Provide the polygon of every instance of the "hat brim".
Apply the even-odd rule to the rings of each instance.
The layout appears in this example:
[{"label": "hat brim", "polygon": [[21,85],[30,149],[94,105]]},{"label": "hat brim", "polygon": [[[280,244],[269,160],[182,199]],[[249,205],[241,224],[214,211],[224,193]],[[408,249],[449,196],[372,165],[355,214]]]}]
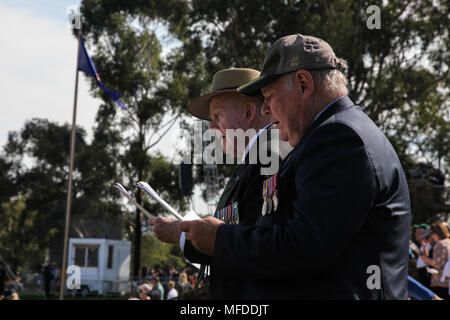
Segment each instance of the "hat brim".
[{"label": "hat brim", "polygon": [[258,94],[260,94],[260,90],[278,78],[281,75],[269,75],[265,76],[262,76],[257,78],[252,81],[237,88],[237,92],[250,96]]},{"label": "hat brim", "polygon": [[220,90],[200,96],[191,101],[191,102],[188,106],[188,111],[194,116],[203,120],[211,121],[209,114],[210,114],[210,102],[211,98],[217,95],[225,93],[237,93],[236,89],[229,89],[225,90]]},{"label": "hat brim", "polygon": [[427,229],[420,237],[420,238],[425,239],[429,237],[433,232],[429,229]]}]

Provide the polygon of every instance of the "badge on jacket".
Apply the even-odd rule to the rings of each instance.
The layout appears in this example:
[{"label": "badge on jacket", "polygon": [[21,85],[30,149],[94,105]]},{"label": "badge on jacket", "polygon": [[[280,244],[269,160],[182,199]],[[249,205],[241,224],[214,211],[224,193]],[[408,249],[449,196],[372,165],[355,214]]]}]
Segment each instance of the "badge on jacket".
[{"label": "badge on jacket", "polygon": [[272,211],[276,211],[278,206],[278,197],[277,184],[278,174],[276,174],[271,177],[265,180],[264,181],[263,183],[262,198],[263,196],[262,215],[264,216],[271,213]]},{"label": "badge on jacket", "polygon": [[220,219],[226,223],[231,224],[239,224],[239,219],[238,202],[233,202],[233,203],[217,211],[214,216],[219,219]]}]

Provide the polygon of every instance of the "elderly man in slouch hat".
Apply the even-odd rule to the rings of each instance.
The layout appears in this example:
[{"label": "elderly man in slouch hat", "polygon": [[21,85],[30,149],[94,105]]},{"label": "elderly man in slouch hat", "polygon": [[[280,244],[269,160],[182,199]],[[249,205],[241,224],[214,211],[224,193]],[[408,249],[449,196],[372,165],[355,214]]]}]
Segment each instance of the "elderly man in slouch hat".
[{"label": "elderly man in slouch hat", "polygon": [[[240,163],[223,191],[216,209],[215,217],[219,221],[230,224],[238,224],[244,226],[253,226],[261,211],[263,204],[263,198],[261,192],[261,187],[270,168],[276,165],[273,174],[277,171],[280,160],[292,149],[287,143],[278,141],[278,132],[272,129],[267,116],[261,114],[261,106],[264,98],[260,95],[247,96],[235,91],[238,87],[258,77],[260,73],[256,70],[245,68],[233,68],[219,71],[214,75],[211,88],[211,92],[196,98],[188,106],[189,112],[199,119],[211,121],[210,128],[215,130],[225,152],[233,157],[240,159]],[[179,229],[179,222],[174,219],[160,218],[153,218],[148,221],[156,237],[165,242],[175,243],[179,241],[185,255],[191,262],[203,264],[202,268],[207,265],[211,265],[211,257],[199,252],[184,236]],[[214,299],[241,299],[242,287],[243,283],[230,276],[217,276],[212,268],[210,282],[210,297]],[[269,152],[272,163],[266,163],[261,159],[261,155],[268,156]],[[245,134],[242,138],[243,144],[237,143],[239,134]]]},{"label": "elderly man in slouch hat", "polygon": [[214,270],[220,276],[233,276],[248,281],[242,297],[252,299],[406,299],[410,216],[410,203],[407,182],[399,159],[391,144],[381,131],[347,95],[346,63],[337,57],[328,43],[316,37],[295,34],[278,39],[269,49],[260,77],[239,88],[239,92],[249,95],[263,93],[262,114],[267,115],[280,131],[280,137],[294,148],[281,165],[277,174],[265,181],[263,189],[264,201],[269,203],[274,194],[278,195],[278,209],[259,217],[255,226],[226,225],[210,217],[198,220],[181,222],[180,227],[198,250],[210,256]]}]

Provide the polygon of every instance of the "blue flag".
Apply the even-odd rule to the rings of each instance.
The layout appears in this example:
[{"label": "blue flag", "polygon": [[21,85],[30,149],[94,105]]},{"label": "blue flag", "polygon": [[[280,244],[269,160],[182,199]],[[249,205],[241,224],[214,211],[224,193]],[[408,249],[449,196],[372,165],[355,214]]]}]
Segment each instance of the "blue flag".
[{"label": "blue flag", "polygon": [[78,60],[78,70],[84,72],[88,76],[95,77],[98,84],[101,89],[112,99],[117,103],[124,109],[127,107],[119,100],[120,95],[116,92],[109,89],[105,87],[105,85],[101,82],[100,77],[91,58],[89,56],[85,47],[84,40],[82,36],[80,39],[81,43]]}]

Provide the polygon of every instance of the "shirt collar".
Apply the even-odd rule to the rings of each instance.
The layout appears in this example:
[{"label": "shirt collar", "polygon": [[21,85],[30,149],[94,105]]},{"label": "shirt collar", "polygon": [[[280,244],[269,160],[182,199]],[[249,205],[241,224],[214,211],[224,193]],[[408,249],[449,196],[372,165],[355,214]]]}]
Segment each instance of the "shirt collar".
[{"label": "shirt collar", "polygon": [[313,123],[317,120],[322,113],[333,104],[339,100],[345,97],[346,96],[342,96],[336,99],[331,102],[318,113],[315,117],[312,122]]},{"label": "shirt collar", "polygon": [[257,139],[261,133],[262,133],[264,129],[265,131],[270,125],[271,127],[272,123],[270,123],[263,128],[258,131],[256,135],[252,137],[252,138],[247,145],[245,149],[245,151],[242,157],[241,162],[244,163],[245,161],[245,159],[250,149]]}]

